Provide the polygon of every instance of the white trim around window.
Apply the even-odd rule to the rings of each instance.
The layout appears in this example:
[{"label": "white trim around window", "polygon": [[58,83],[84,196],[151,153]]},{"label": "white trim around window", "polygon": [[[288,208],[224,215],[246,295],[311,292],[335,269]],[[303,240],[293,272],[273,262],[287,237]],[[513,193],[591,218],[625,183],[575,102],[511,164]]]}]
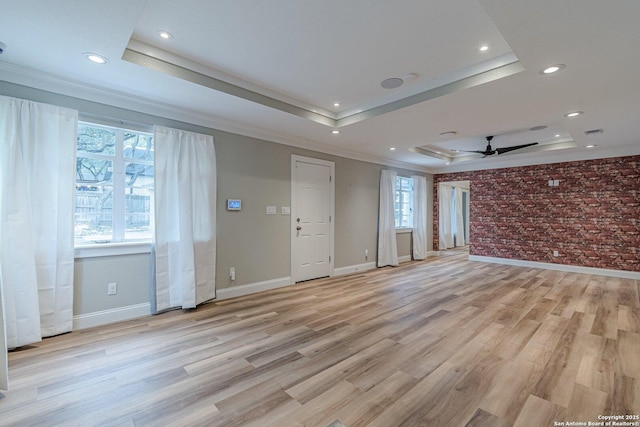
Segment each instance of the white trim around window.
[{"label": "white trim around window", "polygon": [[75,246],[75,259],[111,256],[117,256],[150,253],[151,251],[151,242],[131,242],[111,243]]},{"label": "white trim around window", "polygon": [[413,228],[408,227],[405,227],[401,228],[396,228],[396,234],[400,234],[411,233],[413,232]]}]

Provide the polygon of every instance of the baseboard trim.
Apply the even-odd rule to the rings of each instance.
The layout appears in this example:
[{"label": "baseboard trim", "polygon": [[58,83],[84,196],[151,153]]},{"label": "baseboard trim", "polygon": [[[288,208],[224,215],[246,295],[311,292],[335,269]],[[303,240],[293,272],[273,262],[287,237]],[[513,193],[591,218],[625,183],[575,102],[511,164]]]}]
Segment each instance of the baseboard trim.
[{"label": "baseboard trim", "polygon": [[[150,303],[143,303],[134,305],[79,315],[73,317],[73,330],[80,330],[133,319],[143,317],[151,314]],[[248,295],[259,292],[275,289],[292,285],[290,276],[281,278],[216,290],[216,300],[218,301]],[[339,276],[371,270],[376,268],[376,262],[370,262],[361,264],[337,268],[334,269],[333,276]],[[402,263],[411,261],[411,255],[399,257],[399,263]],[[439,254],[438,252],[428,252],[427,256],[435,256]]]},{"label": "baseboard trim", "polygon": [[292,285],[290,276],[276,279],[259,282],[216,290],[216,299],[218,301],[247,295],[255,293],[279,288]]},{"label": "baseboard trim", "polygon": [[[377,268],[375,261],[361,264],[341,267],[334,269],[334,276],[338,276],[356,273],[362,272],[370,270]],[[411,255],[406,255],[398,258],[399,264],[407,262],[412,261]],[[428,252],[426,257],[437,255],[437,252]]]},{"label": "baseboard trim", "polygon": [[366,263],[355,265],[337,268],[334,269],[334,276],[339,276],[356,273],[363,272],[369,270],[376,269],[376,262],[370,262]]},{"label": "baseboard trim", "polygon": [[469,261],[476,261],[501,264],[508,265],[561,271],[597,275],[629,279],[640,280],[640,272],[634,272],[630,271],[606,269],[559,264],[520,260],[472,255],[469,255]]},{"label": "baseboard trim", "polygon": [[73,330],[79,330],[132,319],[150,315],[150,303],[139,304],[101,311],[73,316]]}]

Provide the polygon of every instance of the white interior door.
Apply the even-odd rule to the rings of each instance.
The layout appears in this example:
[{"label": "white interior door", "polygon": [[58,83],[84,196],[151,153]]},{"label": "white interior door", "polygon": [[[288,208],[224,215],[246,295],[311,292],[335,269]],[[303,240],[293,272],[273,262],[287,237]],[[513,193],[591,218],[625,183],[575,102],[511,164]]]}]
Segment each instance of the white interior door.
[{"label": "white interior door", "polygon": [[292,281],[297,282],[331,275],[333,271],[332,265],[333,249],[333,192],[334,188],[333,177],[334,163],[330,162],[298,156],[292,156],[292,210],[291,214],[292,234]]}]

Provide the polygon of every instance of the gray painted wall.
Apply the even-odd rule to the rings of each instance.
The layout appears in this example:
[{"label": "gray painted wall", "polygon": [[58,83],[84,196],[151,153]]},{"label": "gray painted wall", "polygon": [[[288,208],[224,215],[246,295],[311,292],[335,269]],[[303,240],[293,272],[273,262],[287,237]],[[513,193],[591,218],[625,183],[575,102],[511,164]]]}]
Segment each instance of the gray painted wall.
[{"label": "gray painted wall", "polygon": [[398,257],[410,256],[412,252],[411,248],[412,240],[412,234],[407,232],[408,233],[397,233],[396,238],[397,236],[397,241]]},{"label": "gray painted wall", "polygon": [[[379,176],[384,166],[320,153],[127,110],[0,81],[0,94],[77,109],[82,113],[130,121],[167,126],[213,135],[216,149],[218,185],[216,285],[219,289],[288,277],[290,273],[290,216],[280,214],[280,208],[291,204],[290,162],[292,154],[318,158],[335,162],[335,269],[376,261]],[[148,302],[151,265],[150,254],[129,255],[77,259],[75,264],[74,315],[85,314]],[[398,256],[410,255],[411,233],[398,234]],[[226,211],[226,198],[242,198],[242,210],[237,212]],[[106,287],[109,282],[118,282],[118,295],[106,296]],[[427,177],[429,191],[428,200],[432,200],[433,176],[419,172]],[[266,215],[266,205],[278,206],[278,215]],[[236,280],[232,283],[229,278],[229,267],[236,267]],[[396,169],[399,174],[412,175],[413,171]],[[432,209],[428,209],[428,224],[432,223]],[[432,241],[432,227],[428,226],[428,241]],[[365,260],[365,250],[370,252]]]},{"label": "gray painted wall", "polygon": [[[214,134],[216,148],[218,184],[216,288],[220,289],[235,285],[240,285],[281,278],[289,276],[290,252],[290,216],[280,214],[281,206],[290,206],[290,148],[279,144],[273,144],[243,136],[220,132]],[[242,198],[242,210],[230,212],[226,210],[226,198]],[[275,215],[266,215],[267,205],[276,206],[279,212]],[[229,277],[229,267],[236,267],[236,280],[232,283]]]},{"label": "gray painted wall", "polygon": [[[75,260],[74,271],[74,315],[93,313],[117,308],[146,303],[150,300],[149,296],[151,267],[150,262],[151,258],[150,254],[133,254],[124,256],[108,256],[92,258],[79,258]],[[107,296],[107,283],[117,282],[117,295]]]}]

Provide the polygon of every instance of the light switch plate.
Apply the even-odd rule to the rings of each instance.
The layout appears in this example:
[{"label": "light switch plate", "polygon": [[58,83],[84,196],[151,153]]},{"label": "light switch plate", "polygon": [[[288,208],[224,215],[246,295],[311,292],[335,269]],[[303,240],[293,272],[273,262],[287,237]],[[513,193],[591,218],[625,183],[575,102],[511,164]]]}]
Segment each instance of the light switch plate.
[{"label": "light switch plate", "polygon": [[267,206],[266,209],[266,214],[269,215],[275,215],[277,211],[276,210],[276,206]]},{"label": "light switch plate", "polygon": [[117,283],[115,282],[111,283],[108,283],[108,286],[107,295],[111,296],[117,294]]},{"label": "light switch plate", "polygon": [[281,209],[281,214],[284,215],[290,215],[291,211],[290,212],[290,207],[286,206],[288,207],[283,206]]}]

